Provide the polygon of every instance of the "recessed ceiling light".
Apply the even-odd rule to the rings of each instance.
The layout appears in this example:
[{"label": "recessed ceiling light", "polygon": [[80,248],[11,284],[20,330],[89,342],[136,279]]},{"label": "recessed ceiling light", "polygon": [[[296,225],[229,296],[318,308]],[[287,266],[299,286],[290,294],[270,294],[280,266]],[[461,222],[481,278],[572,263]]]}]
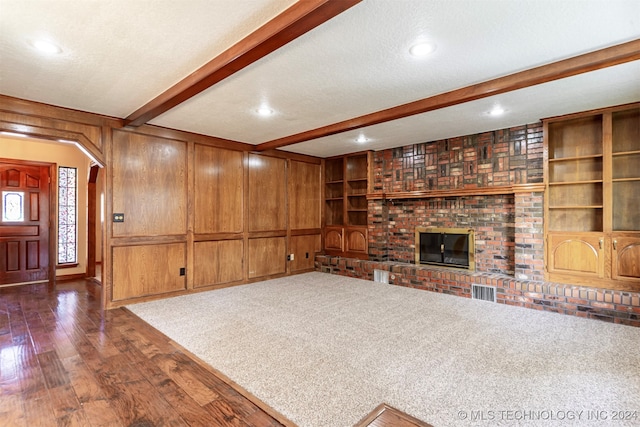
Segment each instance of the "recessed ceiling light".
[{"label": "recessed ceiling light", "polygon": [[59,46],[52,42],[47,40],[40,39],[32,41],[32,45],[39,51],[46,54],[58,54],[62,52],[62,50]]},{"label": "recessed ceiling light", "polygon": [[496,105],[489,111],[489,115],[494,116],[501,116],[506,111],[501,106],[497,105]]},{"label": "recessed ceiling light", "polygon": [[273,115],[275,111],[267,106],[260,106],[256,111],[260,116],[264,116],[264,117]]},{"label": "recessed ceiling light", "polygon": [[364,134],[360,134],[355,140],[357,143],[362,144],[363,144],[369,141],[369,140]]},{"label": "recessed ceiling light", "polygon": [[427,56],[433,52],[434,52],[436,47],[435,44],[428,42],[418,42],[412,46],[409,50],[410,54],[415,57],[423,57]]}]

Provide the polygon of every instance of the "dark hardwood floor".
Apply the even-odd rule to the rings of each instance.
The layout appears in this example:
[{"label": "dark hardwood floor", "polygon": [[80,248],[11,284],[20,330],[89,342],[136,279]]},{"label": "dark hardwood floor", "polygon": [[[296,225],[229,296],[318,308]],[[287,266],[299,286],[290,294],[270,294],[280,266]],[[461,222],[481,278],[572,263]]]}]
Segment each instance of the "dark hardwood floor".
[{"label": "dark hardwood floor", "polygon": [[58,284],[54,292],[48,292],[45,284],[0,288],[0,425],[5,426],[251,426],[280,426],[290,424],[284,419],[282,424],[254,403],[226,383],[210,369],[125,309],[100,310],[100,287],[91,281],[79,280]]}]

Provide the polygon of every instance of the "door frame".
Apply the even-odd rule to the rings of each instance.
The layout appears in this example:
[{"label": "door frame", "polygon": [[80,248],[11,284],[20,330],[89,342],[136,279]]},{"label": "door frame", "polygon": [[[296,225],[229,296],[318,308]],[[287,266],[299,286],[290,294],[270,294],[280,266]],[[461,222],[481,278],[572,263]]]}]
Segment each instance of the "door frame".
[{"label": "door frame", "polygon": [[32,161],[16,159],[0,158],[0,163],[18,164],[27,166],[48,167],[49,171],[49,224],[48,228],[49,240],[48,256],[49,260],[47,280],[49,290],[53,290],[55,286],[56,274],[56,267],[57,261],[56,257],[57,237],[57,220],[53,221],[57,216],[57,164],[55,163]]},{"label": "door frame", "polygon": [[[89,173],[87,189],[88,194],[87,197],[88,208],[87,217],[87,257],[86,278],[92,278],[95,276],[97,260],[96,255],[97,250],[96,246],[97,242],[96,240],[97,216],[98,211],[97,206],[97,199],[98,191],[96,183],[101,168],[97,165],[92,164],[89,169]],[[102,284],[102,279],[100,281]]]}]

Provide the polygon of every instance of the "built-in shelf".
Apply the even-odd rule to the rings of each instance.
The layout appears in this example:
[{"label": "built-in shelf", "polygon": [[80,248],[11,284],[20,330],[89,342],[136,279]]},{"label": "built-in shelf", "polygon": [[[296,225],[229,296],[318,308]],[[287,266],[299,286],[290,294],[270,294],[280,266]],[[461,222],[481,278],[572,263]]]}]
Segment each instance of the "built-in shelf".
[{"label": "built-in shelf", "polygon": [[327,254],[363,258],[368,258],[368,204],[367,199],[370,151],[325,159],[325,205],[324,249]]},{"label": "built-in shelf", "polygon": [[549,206],[548,209],[602,209],[604,205],[559,205],[557,206]]},{"label": "built-in shelf", "polygon": [[636,181],[640,181],[640,177],[636,177],[632,178],[615,178],[611,180],[614,182],[627,182]]},{"label": "built-in shelf", "polygon": [[548,159],[549,163],[559,162],[572,161],[590,159],[602,158],[604,156],[601,154],[593,154],[595,155],[576,156],[566,157],[552,158]]},{"label": "built-in shelf", "polygon": [[621,156],[633,155],[637,155],[640,154],[640,150],[632,150],[634,151],[630,151],[616,152],[612,153],[613,158],[614,157]]},{"label": "built-in shelf", "polygon": [[606,282],[621,289],[632,288],[640,283],[640,270],[636,261],[640,258],[640,222],[638,215],[640,208],[640,104],[636,103],[568,116],[543,120],[546,152],[545,177],[549,189],[545,195],[545,239],[546,253],[545,278],[550,281],[574,284],[599,285]]},{"label": "built-in shelf", "polygon": [[583,181],[569,181],[549,182],[549,186],[572,185],[581,184],[588,184],[601,183],[604,181],[600,180],[585,180]]}]

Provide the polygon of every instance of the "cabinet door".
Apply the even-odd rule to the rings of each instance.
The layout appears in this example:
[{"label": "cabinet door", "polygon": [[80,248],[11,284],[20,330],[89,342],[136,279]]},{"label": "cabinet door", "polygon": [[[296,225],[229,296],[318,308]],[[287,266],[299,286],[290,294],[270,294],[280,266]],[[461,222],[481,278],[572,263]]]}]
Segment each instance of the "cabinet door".
[{"label": "cabinet door", "polygon": [[612,239],[612,278],[619,280],[633,280],[640,281],[640,236],[633,237],[619,236],[614,235]]},{"label": "cabinet door", "polygon": [[604,262],[604,236],[600,234],[574,233],[548,233],[548,267],[549,273],[565,274],[576,274],[587,277],[599,278],[603,278]]},{"label": "cabinet door", "polygon": [[345,227],[345,252],[352,252],[364,254],[368,253],[367,227]]},{"label": "cabinet door", "polygon": [[343,235],[344,229],[341,227],[330,227],[326,226],[325,229],[325,250],[332,251],[343,251]]}]

